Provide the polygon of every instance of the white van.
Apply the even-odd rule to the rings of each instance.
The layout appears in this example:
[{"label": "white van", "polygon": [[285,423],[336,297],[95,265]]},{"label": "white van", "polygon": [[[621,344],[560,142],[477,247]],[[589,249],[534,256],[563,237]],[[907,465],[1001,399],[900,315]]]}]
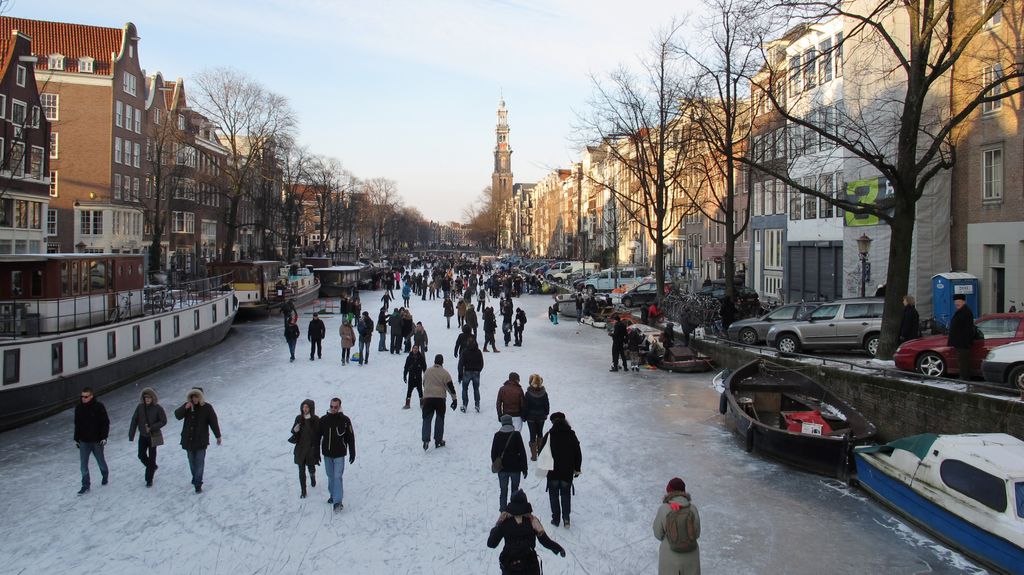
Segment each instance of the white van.
[{"label": "white van", "polygon": [[563,262],[567,264],[554,271],[550,270],[547,276],[549,280],[564,282],[568,280],[570,276],[584,274],[588,275],[595,272],[599,269],[599,264],[595,262],[590,262],[586,263],[579,261]]},{"label": "white van", "polygon": [[583,284],[583,289],[591,294],[598,292],[608,292],[618,287],[635,285],[647,275],[645,271],[630,267],[623,267],[617,269],[617,278],[615,269],[606,269],[587,278]]}]

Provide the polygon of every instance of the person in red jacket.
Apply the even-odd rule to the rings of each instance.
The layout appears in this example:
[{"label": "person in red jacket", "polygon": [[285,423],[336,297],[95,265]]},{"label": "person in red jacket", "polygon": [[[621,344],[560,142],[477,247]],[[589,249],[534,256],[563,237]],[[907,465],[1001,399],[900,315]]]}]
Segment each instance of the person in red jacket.
[{"label": "person in red jacket", "polygon": [[507,380],[498,391],[496,404],[497,414],[499,421],[502,415],[512,415],[514,428],[517,432],[521,430],[522,424],[522,410],[525,398],[523,389],[520,384],[520,378],[519,374],[515,372],[511,372]]}]

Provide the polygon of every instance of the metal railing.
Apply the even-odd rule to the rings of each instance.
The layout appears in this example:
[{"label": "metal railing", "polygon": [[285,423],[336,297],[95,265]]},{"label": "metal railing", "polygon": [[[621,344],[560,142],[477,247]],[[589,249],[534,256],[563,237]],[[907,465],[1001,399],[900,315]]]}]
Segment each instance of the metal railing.
[{"label": "metal railing", "polygon": [[215,298],[232,288],[232,275],[227,274],[165,285],[148,285],[140,289],[92,294],[84,294],[63,298],[10,299],[0,301],[0,341],[57,334],[113,323],[144,316],[193,307]]}]

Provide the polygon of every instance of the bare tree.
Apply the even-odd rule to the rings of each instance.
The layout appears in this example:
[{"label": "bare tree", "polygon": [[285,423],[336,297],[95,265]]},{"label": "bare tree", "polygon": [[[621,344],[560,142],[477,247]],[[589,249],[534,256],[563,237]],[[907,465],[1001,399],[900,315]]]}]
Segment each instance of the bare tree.
[{"label": "bare tree", "polygon": [[217,126],[221,136],[221,142],[229,151],[229,157],[222,167],[226,183],[225,194],[228,204],[225,216],[228,235],[224,250],[225,257],[232,257],[239,227],[239,206],[252,186],[262,190],[267,184],[258,180],[269,159],[268,154],[275,139],[286,139],[295,128],[295,119],[286,98],[268,91],[256,80],[230,68],[215,68],[202,71],[193,82],[193,106]]},{"label": "bare tree", "polygon": [[313,205],[317,218],[317,226],[320,243],[318,247],[318,253],[322,254],[329,249],[329,238],[335,231],[337,226],[335,220],[338,216],[338,207],[343,191],[346,175],[339,161],[334,158],[319,156],[312,160],[308,173],[309,199]]},{"label": "bare tree", "polygon": [[363,189],[367,202],[368,211],[366,221],[369,227],[374,249],[380,251],[385,246],[384,239],[387,234],[392,231],[391,224],[398,209],[403,203],[398,193],[396,182],[383,178],[374,178],[364,182]]},{"label": "bare tree", "polygon": [[287,262],[295,261],[295,249],[299,242],[299,233],[303,208],[306,198],[306,189],[304,185],[309,161],[309,150],[304,146],[300,146],[291,140],[286,140],[280,148],[280,157],[282,169],[283,207],[282,217],[283,233],[286,244],[286,252]]},{"label": "bare tree", "polygon": [[[788,19],[819,23],[839,16],[847,21],[844,37],[817,55],[839,61],[857,58],[859,78],[845,78],[843,105],[835,122],[820,122],[815,118],[793,114],[794,97],[791,93],[787,103],[777,86],[785,83],[785,62],[777,65],[767,58],[769,68],[758,88],[792,127],[831,143],[888,181],[892,194],[871,203],[835,196],[809,185],[774,165],[747,160],[760,170],[784,182],[793,189],[859,215],[872,217],[889,226],[890,236],[882,330],[877,356],[889,360],[897,347],[903,295],[908,293],[913,243],[918,204],[935,178],[953,166],[956,160],[956,138],[962,125],[981,107],[1024,91],[1024,68],[1011,46],[989,56],[1001,63],[1001,73],[986,75],[979,70],[971,85],[958,85],[958,97],[950,97],[950,77],[959,62],[975,51],[989,21],[1009,5],[1003,0],[992,0],[983,4],[916,0],[842,1],[834,0],[765,0],[765,4]],[[788,70],[799,82],[800,67]]]},{"label": "bare tree", "polygon": [[498,204],[498,199],[492,191],[492,186],[487,186],[480,193],[474,202],[465,207],[463,211],[463,224],[469,228],[469,236],[472,240],[477,242],[483,247],[497,246],[498,236],[500,232],[500,210]]},{"label": "bare tree", "polygon": [[622,166],[624,177],[613,180],[595,180],[594,183],[607,189],[616,197],[621,208],[646,234],[655,246],[655,274],[659,300],[664,292],[665,240],[682,222],[682,211],[673,208],[673,189],[679,186],[684,162],[686,140],[672,137],[672,129],[679,118],[680,104],[687,95],[680,67],[679,49],[674,40],[682,25],[674,22],[668,29],[657,36],[647,57],[641,60],[641,74],[635,74],[623,67],[609,76],[606,84],[594,77],[595,92],[588,115],[580,115],[578,130],[583,143],[605,142],[610,159]]},{"label": "bare tree", "polygon": [[188,171],[186,163],[178,161],[182,148],[186,143],[185,132],[168,116],[159,122],[148,122],[148,134],[146,152],[146,160],[149,176],[148,193],[146,198],[144,215],[150,230],[149,263],[149,272],[161,272],[161,262],[162,246],[165,230],[170,226],[171,206],[174,190],[182,183]]}]

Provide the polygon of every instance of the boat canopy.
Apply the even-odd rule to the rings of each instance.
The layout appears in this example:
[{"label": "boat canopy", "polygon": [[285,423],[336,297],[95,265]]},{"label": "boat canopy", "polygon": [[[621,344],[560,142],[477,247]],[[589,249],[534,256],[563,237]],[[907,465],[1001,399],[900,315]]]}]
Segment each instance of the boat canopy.
[{"label": "boat canopy", "polygon": [[923,460],[928,454],[933,444],[940,436],[936,434],[920,434],[899,439],[885,444],[858,447],[854,449],[859,453],[884,453],[888,455],[892,454],[895,450],[900,449],[914,454],[918,459]]}]

